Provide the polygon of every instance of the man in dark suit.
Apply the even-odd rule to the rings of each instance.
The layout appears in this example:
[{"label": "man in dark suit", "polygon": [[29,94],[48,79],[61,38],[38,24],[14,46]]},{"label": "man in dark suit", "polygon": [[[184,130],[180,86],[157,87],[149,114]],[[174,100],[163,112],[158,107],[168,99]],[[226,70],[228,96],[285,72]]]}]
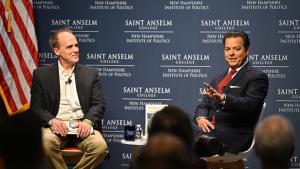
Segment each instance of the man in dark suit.
[{"label": "man in dark suit", "polygon": [[[58,30],[53,33],[49,40],[51,48],[58,58],[58,62],[47,66],[36,69],[33,73],[33,78],[31,92],[31,100],[30,111],[36,114],[40,117],[42,124],[42,135],[47,168],[57,168],[62,169],[67,167],[61,155],[61,148],[70,142],[84,151],[84,155],[75,168],[95,168],[104,158],[108,152],[107,144],[99,131],[100,127],[100,120],[104,117],[105,103],[101,88],[100,79],[96,70],[77,63],[79,60],[79,49],[77,40],[71,30],[64,28]],[[71,129],[75,129],[71,135]]]},{"label": "man in dark suit", "polygon": [[[207,92],[203,94],[203,98],[201,102],[197,107],[194,117],[196,123],[195,128],[195,137],[197,140],[200,136],[207,135],[219,139],[224,146],[225,152],[236,153],[248,149],[251,143],[255,126],[259,117],[262,106],[268,90],[268,77],[264,73],[257,70],[248,63],[247,58],[249,51],[250,42],[248,36],[245,32],[239,32],[238,31],[226,33],[223,40],[224,48],[224,58],[229,67],[226,71],[212,80],[210,84],[204,83],[205,87],[207,87]],[[201,150],[197,150],[201,155]]]}]

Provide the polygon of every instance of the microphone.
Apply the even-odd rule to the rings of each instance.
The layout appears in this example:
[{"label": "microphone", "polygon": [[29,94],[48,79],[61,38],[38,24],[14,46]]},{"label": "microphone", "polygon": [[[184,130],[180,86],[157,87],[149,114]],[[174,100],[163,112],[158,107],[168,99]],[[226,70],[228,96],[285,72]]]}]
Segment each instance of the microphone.
[{"label": "microphone", "polygon": [[72,81],[70,76],[67,81],[65,81],[66,86],[67,84],[71,84]]}]

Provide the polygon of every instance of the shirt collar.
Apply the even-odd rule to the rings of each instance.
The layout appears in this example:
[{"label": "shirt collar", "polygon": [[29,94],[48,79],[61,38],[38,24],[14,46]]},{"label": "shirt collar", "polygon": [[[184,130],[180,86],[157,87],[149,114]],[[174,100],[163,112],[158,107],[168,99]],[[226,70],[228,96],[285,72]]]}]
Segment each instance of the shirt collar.
[{"label": "shirt collar", "polygon": [[[248,62],[247,60],[243,65],[236,69],[234,69],[238,72],[241,68],[242,70],[242,66],[243,68]],[[233,68],[229,68],[228,72],[230,72],[232,69]]]},{"label": "shirt collar", "polygon": [[[72,75],[68,75],[67,71],[66,71],[59,61],[58,60],[58,64],[59,74],[65,76],[65,77],[70,76]],[[72,68],[72,71],[70,72],[73,72],[75,67],[75,63]]]}]

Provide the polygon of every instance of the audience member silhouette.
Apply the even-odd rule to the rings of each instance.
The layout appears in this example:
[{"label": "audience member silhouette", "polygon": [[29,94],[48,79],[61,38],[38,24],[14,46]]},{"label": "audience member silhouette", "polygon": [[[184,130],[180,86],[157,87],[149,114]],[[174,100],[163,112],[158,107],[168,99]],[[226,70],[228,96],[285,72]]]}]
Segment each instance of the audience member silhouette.
[{"label": "audience member silhouette", "polygon": [[15,115],[11,117],[0,123],[0,133],[1,137],[0,142],[0,159],[2,159],[2,164],[5,169],[37,169],[40,167],[40,163],[43,156],[42,150],[41,131],[40,126],[37,122],[38,118],[28,112],[23,112],[23,113]]},{"label": "audience member silhouette", "polygon": [[273,115],[268,117],[258,124],[255,131],[255,150],[257,155],[260,159],[261,163],[263,169],[288,169],[289,167],[290,158],[292,157],[294,150],[295,141],[294,140],[294,128],[288,120],[282,116],[277,115]]},{"label": "audience member silhouette", "polygon": [[207,168],[206,163],[198,158],[193,152],[193,131],[191,121],[188,115],[184,111],[179,108],[175,106],[170,105],[155,113],[151,121],[150,127],[148,131],[148,141],[145,147],[142,149],[140,154],[132,164],[131,168],[136,169],[164,169],[175,168],[185,169],[194,168],[203,169]]},{"label": "audience member silhouette", "polygon": [[192,162],[189,151],[185,143],[179,138],[171,134],[167,133],[160,132],[150,137],[147,143],[136,160],[134,169],[192,169]]},{"label": "audience member silhouette", "polygon": [[183,140],[186,145],[190,147],[193,147],[193,130],[191,125],[191,121],[189,117],[184,111],[179,108],[175,106],[170,105],[155,113],[155,114],[152,119],[150,127],[148,131],[148,137],[150,137],[160,132],[164,132],[172,134]]}]

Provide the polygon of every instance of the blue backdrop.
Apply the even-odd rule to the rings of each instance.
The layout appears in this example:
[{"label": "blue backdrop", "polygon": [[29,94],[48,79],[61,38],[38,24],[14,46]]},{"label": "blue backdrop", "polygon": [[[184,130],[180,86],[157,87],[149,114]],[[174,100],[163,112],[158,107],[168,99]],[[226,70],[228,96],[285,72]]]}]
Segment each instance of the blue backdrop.
[{"label": "blue backdrop", "polygon": [[[79,41],[80,53],[80,62],[98,69],[107,103],[107,108],[103,125],[103,134],[109,145],[111,153],[111,159],[98,168],[107,168],[120,169],[127,168],[131,155],[130,146],[119,143],[123,136],[124,125],[131,124],[144,124],[144,105],[149,103],[156,104],[171,104],[179,106],[191,115],[202,98],[200,95],[204,90],[202,83],[210,80],[219,73],[225,71],[226,67],[223,57],[223,51],[222,38],[224,33],[235,29],[244,30],[249,34],[251,41],[249,60],[254,66],[267,74],[270,80],[270,87],[267,99],[266,116],[273,114],[281,114],[289,118],[295,126],[297,135],[296,142],[299,143],[299,120],[300,94],[299,89],[300,80],[297,75],[299,71],[300,35],[299,13],[300,1],[292,0],[228,0],[224,1],[214,0],[96,0],[33,0],[36,19],[36,26],[39,49],[39,62],[41,66],[56,61],[56,57],[52,54],[48,44],[49,35],[53,30],[63,27],[68,27],[73,30]],[[300,168],[300,152],[298,144],[295,153],[291,161],[291,167]],[[254,154],[247,161],[246,166],[251,169],[258,168],[259,162]]]}]

